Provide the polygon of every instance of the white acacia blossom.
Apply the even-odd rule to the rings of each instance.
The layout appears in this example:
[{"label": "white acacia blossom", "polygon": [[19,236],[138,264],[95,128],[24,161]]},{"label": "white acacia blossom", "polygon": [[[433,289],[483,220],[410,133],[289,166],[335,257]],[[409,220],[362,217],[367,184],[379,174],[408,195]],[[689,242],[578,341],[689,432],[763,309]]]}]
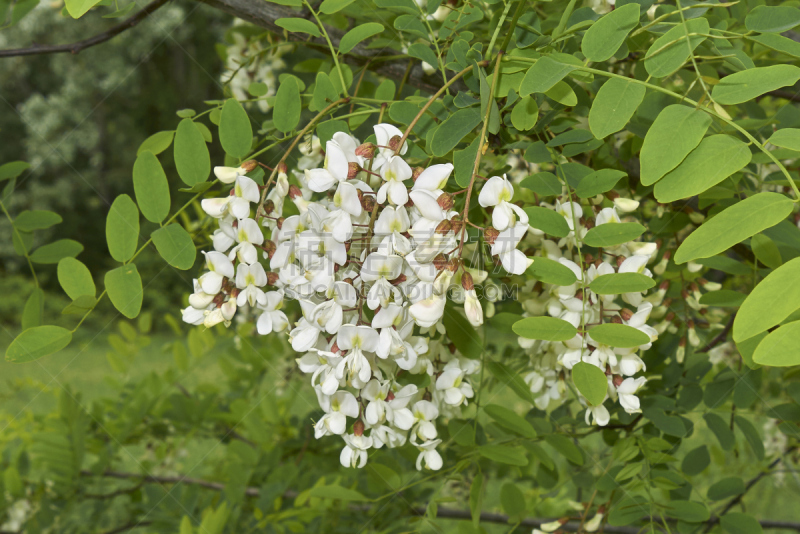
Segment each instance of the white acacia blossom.
[{"label": "white acacia blossom", "polygon": [[[477,328],[494,313],[493,298],[483,302],[476,284],[483,284],[490,274],[466,261],[478,248],[468,240],[466,210],[455,210],[455,196],[473,191],[444,192],[454,167],[450,163],[413,168],[403,158],[408,148],[400,130],[389,124],[375,125],[375,143],[362,143],[350,134],[338,131],[322,148],[315,138],[306,143],[302,165],[289,176],[282,163],[262,187],[247,175],[256,163],[214,169],[221,182],[234,185],[229,195],[203,201],[203,209],[220,227],[211,237],[214,250],[205,253],[208,272],[199,276],[182,318],[188,323],[209,327],[221,323],[229,325],[237,309],[252,309],[257,334],[265,335],[286,330],[300,370],[309,375],[323,414],[314,424],[316,438],[337,435],[345,441],[340,460],[345,467],[364,467],[370,448],[399,447],[409,442],[418,449],[417,469],[439,470],[443,465],[436,419],[454,417],[475,397],[474,378],[481,370],[480,361],[464,357],[451,341],[442,322],[451,304],[462,306],[467,323]],[[622,294],[622,300],[637,309],[635,313],[618,306],[613,295],[595,295],[587,287],[595,277],[612,272],[636,272],[651,277],[647,265],[656,247],[634,242],[607,250],[609,260],[581,258],[576,248],[585,233],[583,206],[568,199],[548,207],[565,216],[571,234],[557,243],[543,238],[523,209],[513,202],[515,186],[503,175],[477,183],[473,201],[486,211],[491,226],[482,229],[482,246],[495,264],[487,266],[503,276],[521,275],[537,260],[522,251],[531,249],[567,267],[577,280],[569,286],[528,284],[519,295],[527,315],[550,315],[568,321],[583,333],[561,343],[519,341],[532,355],[531,368],[525,378],[542,410],[552,401],[566,400],[565,377],[579,360],[595,364],[608,374],[609,393],[628,413],[639,409],[636,394],[645,379],[632,376],[645,369],[637,348],[608,347],[593,341],[587,326],[616,318],[655,340],[659,332],[645,323],[657,300],[639,293]],[[597,214],[594,225],[617,223],[628,204],[621,201]],[[586,419],[601,425],[609,424],[610,411],[603,405],[588,408]],[[292,322],[284,311],[292,300],[300,312]]]}]

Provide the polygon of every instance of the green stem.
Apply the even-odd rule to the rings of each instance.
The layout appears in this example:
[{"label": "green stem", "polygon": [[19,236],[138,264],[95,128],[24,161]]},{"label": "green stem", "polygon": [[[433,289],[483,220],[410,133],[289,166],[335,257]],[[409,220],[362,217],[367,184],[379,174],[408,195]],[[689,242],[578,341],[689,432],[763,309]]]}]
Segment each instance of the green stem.
[{"label": "green stem", "polygon": [[339,74],[342,85],[342,90],[346,98],[348,95],[347,86],[343,72],[343,71],[338,59],[338,54],[332,43],[324,25],[311,5],[307,0],[303,0],[303,2],[308,8],[315,19],[329,47],[334,62]]},{"label": "green stem", "polygon": [[509,29],[499,49],[504,52],[506,51],[512,37],[515,29],[527,3],[526,0],[519,0],[518,3],[517,8],[512,18]]},{"label": "green stem", "polygon": [[0,207],[12,226],[13,233],[17,238],[19,242],[32,274],[35,285],[38,289],[39,285],[37,276],[29,254],[25,247],[24,242],[21,235],[18,230],[14,224],[14,221],[10,214],[7,210],[3,202],[0,199]]},{"label": "green stem", "polygon": [[573,11],[577,0],[570,0],[567,6],[557,27],[553,32],[552,36],[552,40],[555,41],[563,32],[565,28],[569,18]]},{"label": "green stem", "polygon": [[[492,36],[489,44],[487,48],[486,59],[491,57],[493,48],[497,38],[506,18],[511,6],[510,0],[506,5],[499,19]],[[520,5],[522,4],[522,0],[520,0]],[[504,50],[503,48],[500,49]]]},{"label": "green stem", "polygon": [[676,0],[682,26],[684,30],[684,34],[686,37],[686,44],[692,64],[694,68],[696,76],[702,87],[705,94],[712,103],[714,102],[710,92],[702,77],[701,73],[695,59],[693,50],[683,10],[681,6],[680,0]]}]

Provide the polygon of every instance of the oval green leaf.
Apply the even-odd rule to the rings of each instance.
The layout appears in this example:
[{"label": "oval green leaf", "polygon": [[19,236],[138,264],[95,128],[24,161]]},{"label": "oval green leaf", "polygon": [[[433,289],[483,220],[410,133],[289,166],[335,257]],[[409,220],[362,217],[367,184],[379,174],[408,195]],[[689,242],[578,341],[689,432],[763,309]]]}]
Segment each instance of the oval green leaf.
[{"label": "oval green leaf", "polygon": [[603,403],[606,397],[608,386],[608,381],[604,372],[599,368],[589,363],[583,362],[577,362],[572,369],[572,374],[573,380],[578,390],[586,399],[589,404],[593,406],[598,406]]},{"label": "oval green leaf", "polygon": [[176,131],[160,131],[150,136],[142,142],[137,151],[137,156],[141,155],[143,152],[147,151],[151,152],[155,155],[159,154],[167,149],[172,143]]},{"label": "oval green leaf", "polygon": [[[646,90],[645,86],[633,80],[624,80],[617,78],[610,78],[598,91],[590,110],[588,119],[590,128],[594,136],[599,139],[622,130],[629,121],[645,97]],[[638,4],[628,4],[624,7],[634,6],[638,8]]]},{"label": "oval green leaf", "polygon": [[202,134],[191,119],[182,119],[176,131],[173,150],[175,163],[179,176],[184,183],[191,187],[195,185],[206,181],[211,171],[210,158],[209,152]]},{"label": "oval green leaf", "polygon": [[791,29],[800,24],[800,10],[796,7],[786,5],[774,6],[760,5],[749,11],[745,19],[745,26],[750,31],[762,33],[781,33]]},{"label": "oval green leaf", "polygon": [[629,32],[638,25],[640,13],[639,3],[631,2],[612,11],[595,22],[586,32],[581,43],[581,51],[591,62],[602,62],[611,58],[623,44]]},{"label": "oval green leaf", "polygon": [[135,195],[139,208],[146,219],[155,223],[161,223],[169,213],[170,205],[170,191],[167,177],[157,157],[151,151],[144,151],[137,158],[133,167],[133,182]]},{"label": "oval green leaf", "polygon": [[298,84],[293,76],[288,76],[284,78],[279,87],[276,96],[275,105],[273,109],[273,121],[276,128],[283,133],[287,133],[295,129],[299,123],[301,110],[301,101]]},{"label": "oval green leaf", "polygon": [[529,339],[552,341],[566,341],[571,339],[577,335],[577,329],[571,324],[565,320],[553,317],[541,316],[543,317],[531,317],[525,318],[517,322],[512,326],[512,330],[519,336]]},{"label": "oval green leaf", "polygon": [[[702,17],[686,21],[685,26],[679,23],[654,42],[646,53],[644,61],[645,68],[650,75],[655,78],[661,78],[676,72],[689,58],[690,54],[706,39],[705,35],[709,34],[710,27],[707,19]],[[687,46],[687,34],[691,36],[689,40],[689,46]]]},{"label": "oval green leaf", "polygon": [[24,210],[14,219],[14,226],[19,230],[25,232],[29,232],[48,228],[62,222],[61,216],[54,212],[45,210]]},{"label": "oval green leaf", "polygon": [[9,346],[6,351],[5,360],[14,363],[21,363],[33,361],[45,356],[53,354],[66,347],[72,339],[72,333],[68,330],[58,326],[46,325],[30,328],[22,332]]},{"label": "oval green leaf", "polygon": [[583,242],[587,245],[598,248],[615,246],[632,241],[642,235],[645,231],[645,227],[635,222],[629,223],[610,223],[604,224],[591,228],[584,237]]},{"label": "oval green leaf", "polygon": [[309,34],[315,37],[320,37],[321,35],[319,28],[316,24],[306,19],[294,17],[289,17],[285,18],[276,19],[275,24],[284,29],[290,32],[299,33],[304,33]]},{"label": "oval green leaf", "polygon": [[677,250],[674,260],[677,265],[700,258],[709,258],[754,235],[783,221],[792,212],[793,202],[784,195],[770,192],[761,192],[727,208],[712,218],[704,222],[700,227],[687,237]]},{"label": "oval green leaf", "polygon": [[430,149],[434,156],[442,157],[455,148],[458,143],[467,135],[475,130],[482,120],[480,109],[476,107],[461,109],[451,115],[440,124],[433,133],[430,143]]},{"label": "oval green leaf", "polygon": [[772,135],[768,141],[775,146],[793,150],[800,151],[800,129],[792,128],[785,128],[777,131]]},{"label": "oval green leaf", "polygon": [[569,234],[570,230],[565,218],[554,211],[543,207],[535,206],[523,208],[529,219],[529,225],[550,235],[557,237],[565,237]]},{"label": "oval green leaf", "polygon": [[62,259],[68,257],[74,257],[81,253],[84,248],[82,244],[76,241],[69,239],[61,239],[54,242],[42,246],[38,248],[31,254],[30,258],[34,263],[47,264],[56,264]]},{"label": "oval green leaf", "polygon": [[116,309],[124,316],[133,319],[138,315],[141,309],[143,298],[143,291],[141,278],[135,264],[128,264],[112,270],[106,273],[104,280],[105,288],[110,300]]},{"label": "oval green leaf", "polygon": [[353,48],[366,39],[384,31],[384,26],[379,23],[372,22],[368,23],[362,24],[348,31],[342,38],[339,44],[339,49],[340,53],[345,54],[349,53]]},{"label": "oval green leaf", "polygon": [[74,258],[67,257],[60,260],[57,267],[57,277],[62,288],[69,297],[74,300],[81,296],[88,295],[95,296],[96,292],[96,287],[89,269],[80,261]]},{"label": "oval green leaf", "polygon": [[720,134],[707,137],[674,169],[668,173],[655,185],[654,194],[658,202],[667,203],[697,195],[716,185],[747,165],[751,159],[751,152],[747,145],[733,136]]},{"label": "oval green leaf", "polygon": [[559,262],[546,257],[535,257],[533,263],[526,271],[531,274],[536,278],[544,283],[553,284],[561,286],[568,286],[576,282],[577,278],[574,272],[567,266]]},{"label": "oval green leaf", "polygon": [[800,258],[795,258],[774,270],[754,288],[745,300],[735,318],[733,326],[733,337],[736,342],[741,342],[781,323],[791,314],[800,308],[800,286],[797,282],[800,278]]},{"label": "oval green leaf", "polygon": [[731,105],[746,102],[771,91],[795,84],[800,78],[800,67],[788,64],[779,64],[763,67],[757,67],[734,73],[723,78],[712,90],[712,96],[717,103],[724,105]]},{"label": "oval green leaf", "polygon": [[222,108],[220,117],[219,128],[219,133],[220,141],[224,151],[233,158],[241,160],[249,153],[252,145],[253,135],[249,117],[244,109],[236,99],[232,98],[226,101]]},{"label": "oval green leaf", "polygon": [[166,262],[172,266],[182,270],[190,269],[194,264],[196,256],[196,248],[190,235],[180,224],[174,223],[157,230],[151,235],[154,244],[159,253]]},{"label": "oval green leaf", "polygon": [[116,261],[126,262],[134,255],[138,243],[139,231],[139,211],[132,199],[124,194],[117,197],[110,207],[106,222],[106,238],[110,254]]},{"label": "oval green leaf", "polygon": [[573,65],[562,63],[548,56],[544,56],[538,60],[533,66],[528,69],[520,85],[520,96],[527,96],[533,93],[545,93],[552,88],[568,74],[577,68]]},{"label": "oval green leaf", "polygon": [[641,184],[647,186],[654,184],[667,173],[679,165],[686,157],[702,140],[712,121],[711,116],[704,112],[687,106],[676,104],[664,108],[659,114],[645,136],[640,155],[641,173]]},{"label": "oval green leaf", "polygon": [[606,323],[591,328],[588,333],[594,341],[598,343],[613,347],[622,348],[633,348],[650,343],[650,337],[643,332],[633,327],[626,325],[614,323]]},{"label": "oval green leaf", "polygon": [[612,273],[599,276],[591,282],[589,288],[595,293],[599,295],[614,294],[619,294],[645,291],[655,286],[655,281],[651,278],[643,274],[630,272],[632,273]]},{"label": "oval green leaf", "polygon": [[518,434],[524,437],[531,439],[536,438],[536,432],[531,424],[512,410],[502,406],[494,404],[491,404],[484,407],[484,411],[501,426]]}]

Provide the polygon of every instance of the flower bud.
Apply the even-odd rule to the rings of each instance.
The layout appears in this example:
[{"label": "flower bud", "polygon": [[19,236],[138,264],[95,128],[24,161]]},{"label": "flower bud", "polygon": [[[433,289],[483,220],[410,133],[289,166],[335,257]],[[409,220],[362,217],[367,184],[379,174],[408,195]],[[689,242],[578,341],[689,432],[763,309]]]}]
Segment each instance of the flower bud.
[{"label": "flower bud", "polygon": [[432,260],[432,264],[433,264],[437,271],[441,271],[446,267],[447,263],[447,258],[441,252]]},{"label": "flower bud", "polygon": [[359,145],[355,150],[355,155],[368,159],[372,159],[374,156],[377,148],[375,144],[369,142]]},{"label": "flower bud", "polygon": [[453,231],[456,235],[460,234],[465,223],[463,221],[457,220],[451,220],[452,229]]},{"label": "flower bud", "polygon": [[258,166],[258,162],[255,160],[249,160],[242,163],[241,168],[246,173],[248,173],[252,171]]},{"label": "flower bud", "polygon": [[425,169],[420,166],[418,166],[413,169],[412,174],[412,179],[415,183],[416,182],[419,176],[423,173]]},{"label": "flower bud", "polygon": [[358,436],[362,436],[364,432],[365,428],[365,426],[362,420],[358,418],[353,425],[353,431],[354,435]]},{"label": "flower bud", "polygon": [[354,179],[362,169],[360,165],[356,162],[349,162],[348,165],[348,174],[347,178],[350,179]]},{"label": "flower bud", "polygon": [[389,139],[388,146],[389,148],[396,153],[399,153],[401,148],[401,140],[402,140],[401,136],[396,135]]},{"label": "flower bud", "polygon": [[640,203],[636,200],[619,197],[613,200],[616,208],[622,212],[630,212],[635,211],[638,207]]},{"label": "flower bud", "polygon": [[624,378],[620,375],[613,375],[612,382],[615,388],[617,388],[621,385],[624,380]]},{"label": "flower bud", "polygon": [[297,185],[292,184],[289,188],[288,195],[291,199],[295,199],[299,197],[302,198],[302,193],[300,189]]},{"label": "flower bud", "polygon": [[448,234],[452,229],[452,222],[446,219],[440,222],[435,229],[435,233],[443,236]]},{"label": "flower bud", "polygon": [[288,172],[288,168],[286,164],[282,162],[277,165],[275,170],[280,174],[285,174]]},{"label": "flower bud", "polygon": [[376,205],[376,199],[374,195],[369,194],[367,195],[363,195],[361,199],[361,204],[363,209],[367,212],[371,213]]},{"label": "flower bud", "polygon": [[464,272],[461,279],[461,284],[463,288],[467,291],[474,290],[474,281],[472,275],[468,272]]},{"label": "flower bud", "polygon": [[460,260],[454,257],[449,260],[446,268],[452,272],[456,272],[460,266]]},{"label": "flower bud", "polygon": [[629,321],[632,317],[634,313],[630,309],[624,308],[619,312],[621,317],[624,321]]},{"label": "flower bud", "polygon": [[264,245],[263,243],[262,248],[267,255],[267,256],[271,260],[277,248],[276,244],[270,240],[265,240]]},{"label": "flower bud", "polygon": [[448,211],[452,209],[454,205],[454,201],[453,196],[448,193],[442,193],[437,200],[437,204],[444,210],[448,210]]},{"label": "flower bud", "polygon": [[496,240],[500,233],[501,232],[492,227],[489,227],[484,230],[484,239],[487,244],[492,245],[494,244]]},{"label": "flower bud", "polygon": [[281,217],[277,219],[276,224],[278,229],[282,229],[282,225],[285,219],[286,218]]},{"label": "flower bud", "polygon": [[271,271],[267,271],[267,284],[274,287],[279,280],[279,274],[275,272]]},{"label": "flower bud", "polygon": [[271,200],[267,200],[264,205],[263,212],[268,215],[274,212],[274,210],[275,206],[273,201]]},{"label": "flower bud", "polygon": [[610,322],[613,323],[618,324],[622,324],[622,318],[618,316],[614,316],[610,318]]}]

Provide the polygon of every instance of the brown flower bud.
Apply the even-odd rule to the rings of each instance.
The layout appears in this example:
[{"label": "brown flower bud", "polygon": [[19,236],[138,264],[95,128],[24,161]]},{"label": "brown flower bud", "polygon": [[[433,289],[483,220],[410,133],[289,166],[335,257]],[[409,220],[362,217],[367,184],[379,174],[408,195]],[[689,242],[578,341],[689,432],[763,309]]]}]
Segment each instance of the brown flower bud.
[{"label": "brown flower bud", "polygon": [[357,147],[355,151],[355,155],[363,157],[367,159],[372,159],[374,156],[377,148],[375,144],[367,142],[362,144]]},{"label": "brown flower bud", "polygon": [[620,315],[623,320],[628,321],[630,320],[634,313],[630,309],[624,308],[620,311]]},{"label": "brown flower bud", "polygon": [[446,268],[452,272],[456,272],[460,266],[460,260],[456,258],[451,258],[448,262]]},{"label": "brown flower bud", "polygon": [[442,193],[437,200],[437,204],[444,210],[451,210],[454,205],[454,201],[453,196],[448,193]]},{"label": "brown flower bud", "polygon": [[302,193],[300,189],[297,185],[291,184],[288,191],[288,195],[291,199],[295,199],[299,197],[302,197]]},{"label": "brown flower bud", "polygon": [[350,179],[354,179],[362,169],[360,165],[356,162],[349,162],[348,165],[348,174],[347,178]]},{"label": "brown flower bud", "polygon": [[275,272],[270,271],[268,272],[267,273],[267,281],[268,285],[273,286],[277,283],[279,279],[279,275]]},{"label": "brown flower bud", "polygon": [[448,234],[452,229],[452,224],[449,220],[445,219],[440,222],[435,229],[435,233],[443,236]]},{"label": "brown flower bud", "polygon": [[613,190],[611,190],[606,193],[606,197],[610,200],[615,200],[615,199],[620,197],[620,194]]},{"label": "brown flower bud", "polygon": [[668,290],[670,285],[669,281],[663,281],[659,286],[659,290],[667,291]]},{"label": "brown flower bud", "polygon": [[413,169],[412,174],[412,180],[415,182],[422,173],[423,173],[425,169],[422,166],[418,166]]},{"label": "brown flower bud", "polygon": [[282,225],[285,219],[286,218],[281,217],[277,219],[276,224],[278,229],[282,229]]},{"label": "brown flower bud", "polygon": [[391,390],[388,391],[385,401],[386,399],[387,403],[389,401],[394,400],[395,396],[394,392]]},{"label": "brown flower bud", "polygon": [[376,199],[374,195],[369,194],[367,195],[363,195],[361,199],[361,204],[363,209],[367,212],[371,213],[374,208],[376,204]]},{"label": "brown flower bud", "polygon": [[492,227],[489,227],[484,230],[484,239],[488,245],[493,245],[496,240],[500,233],[498,230]]},{"label": "brown flower bud", "polygon": [[264,205],[264,206],[263,210],[266,215],[273,213],[275,208],[274,203],[272,200],[267,200]]},{"label": "brown flower bud", "polygon": [[617,388],[621,385],[624,380],[623,376],[618,375],[614,375],[612,381],[613,385]]},{"label": "brown flower bud", "polygon": [[441,252],[431,261],[437,271],[443,270],[447,265],[447,258]]},{"label": "brown flower bud", "polygon": [[396,153],[400,153],[401,143],[401,136],[395,135],[390,139],[388,143],[388,147]]},{"label": "brown flower bud", "polygon": [[391,281],[389,283],[395,286],[400,284],[406,281],[407,280],[407,276],[406,275],[401,273],[398,277]]},{"label": "brown flower bud", "polygon": [[463,221],[457,220],[451,220],[452,229],[453,231],[456,235],[460,234],[465,223]]},{"label": "brown flower bud", "polygon": [[244,173],[248,173],[252,171],[258,166],[258,162],[255,160],[249,160],[242,163],[241,168],[246,172]]},{"label": "brown flower bud", "polygon": [[285,174],[288,172],[288,168],[286,164],[287,163],[281,162],[276,167],[276,172]]},{"label": "brown flower bud", "polygon": [[610,320],[611,323],[620,324],[622,324],[622,318],[618,316],[612,316]]},{"label": "brown flower bud", "polygon": [[470,291],[474,290],[474,281],[472,275],[468,272],[464,272],[462,276],[461,281],[462,286],[466,291]]},{"label": "brown flower bud", "polygon": [[365,426],[362,420],[360,419],[359,419],[354,423],[353,428],[353,433],[357,436],[362,436],[364,432],[365,428]]},{"label": "brown flower bud", "polygon": [[264,244],[262,245],[262,249],[266,252],[269,259],[273,259],[272,258],[277,248],[276,244],[273,241],[269,240],[265,240]]}]

